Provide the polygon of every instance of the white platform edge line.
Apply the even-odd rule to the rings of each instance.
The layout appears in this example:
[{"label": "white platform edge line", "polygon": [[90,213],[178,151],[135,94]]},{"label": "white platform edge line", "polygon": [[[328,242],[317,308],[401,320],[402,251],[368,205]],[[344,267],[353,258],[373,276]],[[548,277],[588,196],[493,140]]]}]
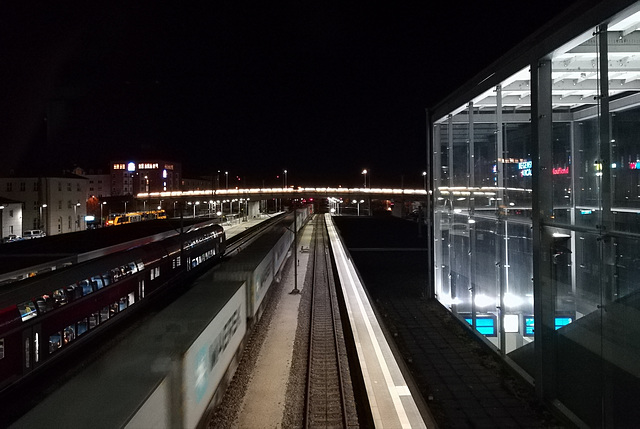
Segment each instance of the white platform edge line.
[{"label": "white platform edge line", "polygon": [[[408,389],[407,385],[395,360],[391,362],[387,362],[382,351],[383,346],[392,355],[391,350],[385,338],[379,341],[368,317],[364,317],[364,321],[369,335],[372,341],[378,362],[383,372],[389,393],[393,401],[396,412],[403,428],[410,428],[412,427],[401,400],[399,388]],[[350,287],[355,294],[358,306],[362,314],[368,314],[357,287],[358,284],[362,288],[358,279],[351,274],[355,272],[351,262],[347,258],[341,242],[336,238],[337,236],[331,215],[325,215],[331,221],[327,223],[330,234],[333,233],[332,246],[336,241],[335,249],[339,253],[344,264],[349,281],[344,285]],[[389,370],[388,366],[393,366],[402,378],[403,384],[400,386],[396,386]],[[412,396],[410,399],[415,406]],[[377,319],[374,319],[376,324],[378,324]]]}]

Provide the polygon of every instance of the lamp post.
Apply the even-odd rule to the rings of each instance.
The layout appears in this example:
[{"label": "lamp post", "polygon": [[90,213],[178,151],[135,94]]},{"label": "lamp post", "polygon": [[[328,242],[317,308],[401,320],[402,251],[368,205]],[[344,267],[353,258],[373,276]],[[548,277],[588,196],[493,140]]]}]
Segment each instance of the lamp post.
[{"label": "lamp post", "polygon": [[5,206],[4,205],[0,205],[0,239],[4,237],[4,232],[3,215]]},{"label": "lamp post", "polygon": [[228,191],[228,171],[225,171],[225,178],[226,188]]},{"label": "lamp post", "polygon": [[78,225],[79,223],[77,213],[77,209],[80,205],[80,203],[79,202],[74,205],[74,227],[75,225],[74,231],[77,231],[78,229]]},{"label": "lamp post", "polygon": [[45,224],[42,219],[43,215],[43,208],[47,208],[47,204],[42,204],[40,207],[39,226],[40,229],[44,229],[47,234],[48,232],[47,230],[46,232]]},{"label": "lamp post", "polygon": [[426,183],[427,177],[427,172],[425,171],[424,170],[422,174],[424,183],[424,189],[426,190],[427,187]]},{"label": "lamp post", "polygon": [[200,203],[201,202],[197,201],[193,203],[193,216],[195,220],[196,214],[196,206],[200,204]]},{"label": "lamp post", "polygon": [[126,215],[127,209],[127,201],[124,201],[124,212]]},{"label": "lamp post", "polygon": [[106,201],[102,201],[100,205],[100,225],[101,227],[104,226],[103,217],[103,206],[108,203]]},{"label": "lamp post", "polygon": [[364,176],[364,188],[367,188],[367,174],[368,172],[365,168],[362,172],[362,173]]},{"label": "lamp post", "polygon": [[288,173],[286,169],[284,171],[284,188],[287,188],[287,173]]}]

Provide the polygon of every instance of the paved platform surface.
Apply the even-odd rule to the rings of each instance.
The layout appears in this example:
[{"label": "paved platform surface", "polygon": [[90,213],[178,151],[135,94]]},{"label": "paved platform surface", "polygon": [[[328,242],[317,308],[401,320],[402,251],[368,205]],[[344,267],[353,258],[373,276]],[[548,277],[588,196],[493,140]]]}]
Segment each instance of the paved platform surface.
[{"label": "paved platform surface", "polygon": [[565,427],[535,397],[533,387],[511,373],[503,362],[471,336],[450,313],[436,301],[424,299],[429,265],[426,260],[425,238],[420,236],[416,223],[393,218],[335,217],[335,221],[381,318],[392,337],[439,427],[444,428],[558,428]]}]

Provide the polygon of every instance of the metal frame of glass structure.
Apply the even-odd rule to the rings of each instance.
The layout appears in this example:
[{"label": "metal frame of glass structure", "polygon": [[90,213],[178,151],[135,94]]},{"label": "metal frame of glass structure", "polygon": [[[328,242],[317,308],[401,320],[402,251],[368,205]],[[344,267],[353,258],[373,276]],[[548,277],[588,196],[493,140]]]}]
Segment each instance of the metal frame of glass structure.
[{"label": "metal frame of glass structure", "polygon": [[429,185],[433,272],[431,294],[463,321],[536,385],[537,395],[558,407],[577,424],[592,427],[618,427],[640,421],[640,409],[634,403],[640,393],[640,270],[640,2],[581,2],[508,54],[491,69],[428,112]]}]

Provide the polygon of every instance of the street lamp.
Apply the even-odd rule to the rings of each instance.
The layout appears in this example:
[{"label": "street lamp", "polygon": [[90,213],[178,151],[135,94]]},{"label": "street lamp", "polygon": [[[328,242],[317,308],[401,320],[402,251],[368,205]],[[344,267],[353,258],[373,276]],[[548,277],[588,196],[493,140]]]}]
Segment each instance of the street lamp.
[{"label": "street lamp", "polygon": [[126,215],[127,209],[127,201],[124,201],[124,212]]},{"label": "street lamp", "polygon": [[422,176],[423,176],[424,184],[424,188],[426,191],[427,186],[426,182],[427,178],[427,172],[425,171],[423,171]]},{"label": "street lamp", "polygon": [[100,225],[101,227],[104,226],[103,217],[103,206],[108,203],[105,201],[103,202],[101,202],[100,207]]},{"label": "street lamp", "polygon": [[193,204],[193,216],[195,220],[196,214],[196,206],[200,204],[200,202],[198,201],[194,203]]},{"label": "street lamp", "polygon": [[77,209],[80,205],[80,203],[79,202],[74,205],[74,220],[75,226],[74,230],[77,231],[79,222],[78,219],[77,213]]},{"label": "street lamp", "polygon": [[285,168],[284,173],[284,188],[287,188],[287,171]]},{"label": "street lamp", "polygon": [[362,172],[362,173],[364,176],[364,188],[368,187],[367,186],[367,174],[368,172],[365,168]]},{"label": "street lamp", "polygon": [[226,188],[228,191],[228,171],[225,171],[225,176]]},{"label": "street lamp", "polygon": [[47,208],[47,204],[42,204],[39,209],[40,213],[39,220],[39,227],[42,229],[45,229],[45,233],[46,231],[47,233],[46,228],[44,228],[44,224],[42,220],[43,214],[43,208]]}]

